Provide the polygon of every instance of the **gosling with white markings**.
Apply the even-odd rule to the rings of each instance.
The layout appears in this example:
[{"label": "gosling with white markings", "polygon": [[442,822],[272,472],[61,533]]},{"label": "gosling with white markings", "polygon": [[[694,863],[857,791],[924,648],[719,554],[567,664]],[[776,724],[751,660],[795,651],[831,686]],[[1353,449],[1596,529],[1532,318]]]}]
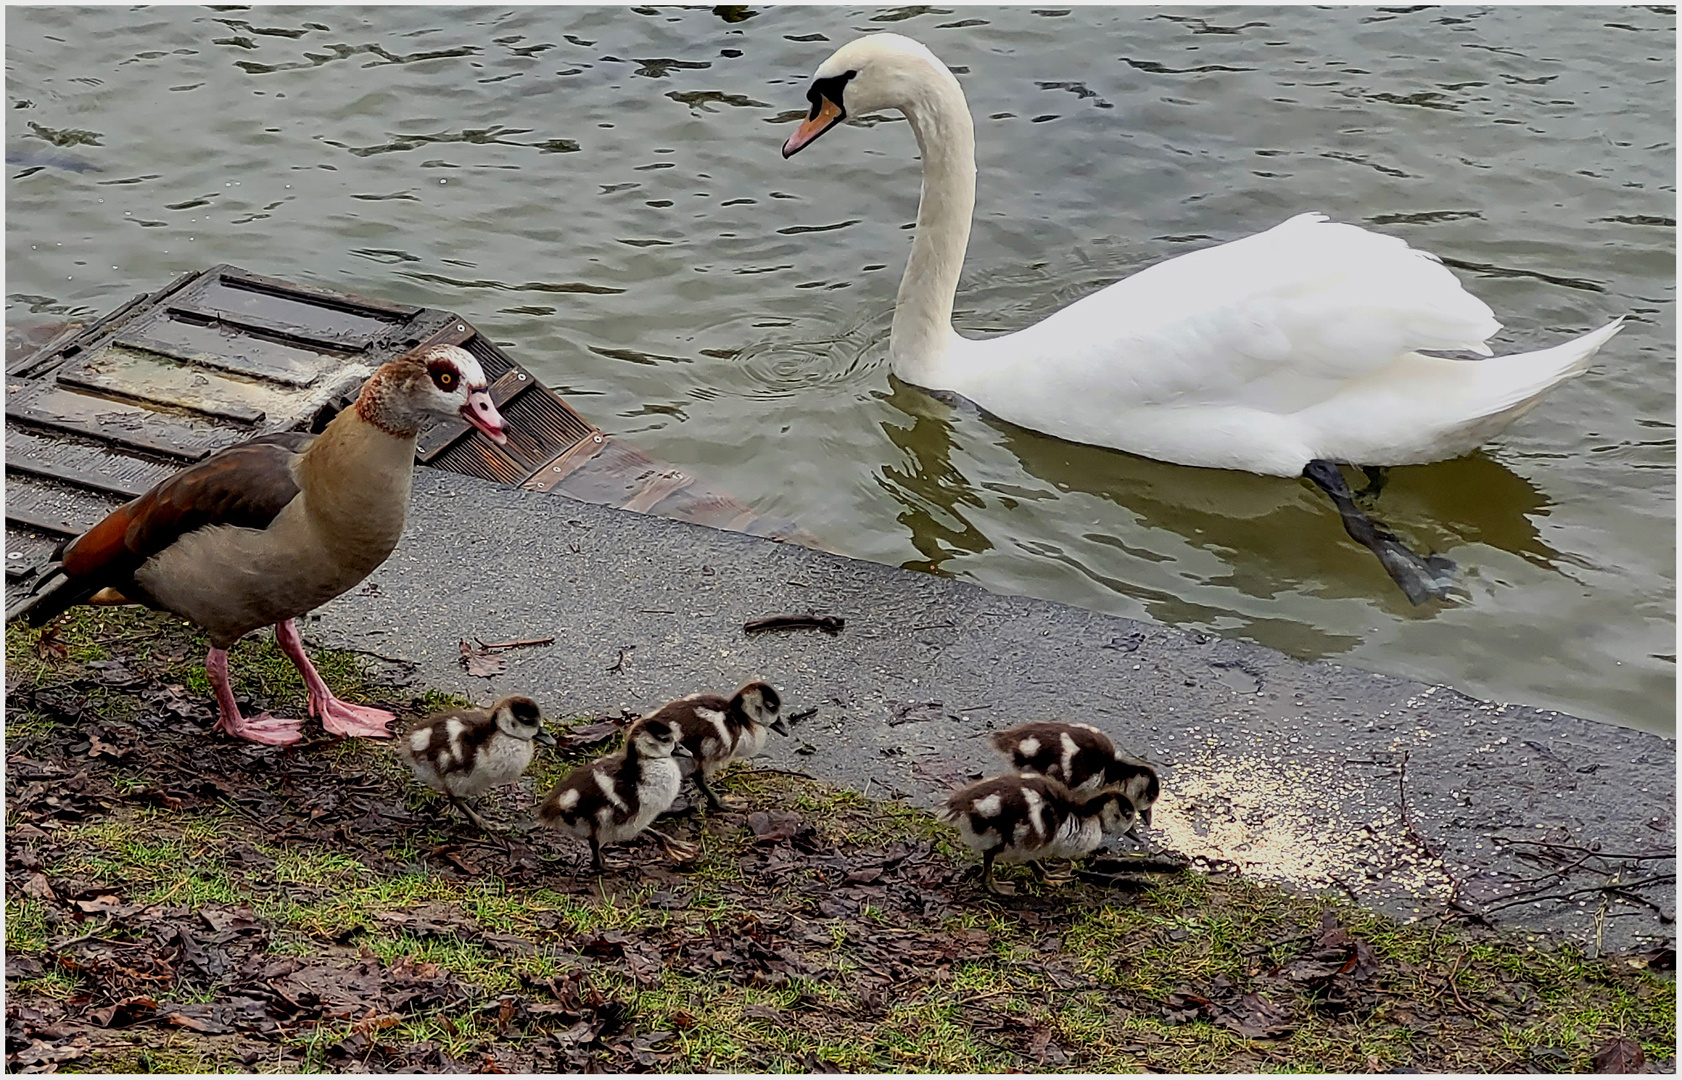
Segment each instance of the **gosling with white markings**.
[{"label": "gosling with white markings", "polygon": [[443,794],[476,826],[487,833],[492,831],[482,818],[461,800],[516,782],[525,772],[535,755],[534,743],[555,746],[555,739],[544,730],[541,710],[535,701],[526,696],[509,696],[487,709],[463,709],[443,711],[416,724],[397,745],[398,752],[410,765],[418,781]]},{"label": "gosling with white markings", "polygon": [[1137,810],[1138,821],[1149,828],[1153,807],[1162,790],[1155,766],[1116,748],[1109,736],[1091,725],[1043,721],[1026,723],[991,735],[992,747],[1017,771],[1038,773],[1056,779],[1081,796],[1090,796],[1107,789],[1125,794]]},{"label": "gosling with white markings", "polygon": [[678,761],[684,778],[692,778],[712,809],[721,809],[725,805],[709,781],[733,761],[751,759],[767,746],[772,730],[787,737],[791,730],[781,714],[780,694],[769,684],[755,681],[744,685],[728,700],[717,694],[698,693],[674,700],[648,716],[647,720],[659,719],[672,725],[679,733],[679,741],[694,756]]},{"label": "gosling with white markings", "polygon": [[[592,868],[599,873],[607,869],[601,850],[602,845],[629,841],[649,827],[656,818],[670,808],[681,788],[682,774],[676,759],[693,756],[679,741],[677,728],[662,720],[647,718],[632,726],[623,749],[574,770],[549,793],[538,810],[539,823],[589,841],[592,854]],[[687,847],[662,836],[669,853],[682,858]]]},{"label": "gosling with white markings", "polygon": [[1135,824],[1136,810],[1126,795],[1110,790],[1083,797],[1072,792],[1064,785],[1048,776],[1023,773],[984,779],[953,792],[938,816],[955,827],[964,843],[983,857],[983,883],[988,892],[1009,896],[1015,888],[993,880],[993,865],[996,860],[1019,863],[1051,858],[1075,859],[1093,852],[1102,842],[1105,834],[1120,834]]}]

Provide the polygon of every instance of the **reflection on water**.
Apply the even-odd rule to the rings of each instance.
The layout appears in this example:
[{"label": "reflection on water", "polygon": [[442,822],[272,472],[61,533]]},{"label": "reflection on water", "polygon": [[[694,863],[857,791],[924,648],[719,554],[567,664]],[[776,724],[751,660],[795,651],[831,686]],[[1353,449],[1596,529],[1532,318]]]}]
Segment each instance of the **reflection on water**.
[{"label": "reflection on water", "polygon": [[[461,312],[580,405],[591,419],[852,555],[966,578],[992,588],[1163,621],[1668,733],[1674,730],[1674,14],[1655,8],[1035,8],[793,8],[35,7],[7,11],[7,317],[87,317],[215,262]],[[977,217],[954,319],[970,334],[1009,332],[1150,263],[1319,210],[1437,251],[1505,323],[1497,351],[1540,347],[1625,313],[1631,321],[1595,370],[1558,391],[1481,455],[1392,472],[1376,512],[1408,540],[1454,559],[1466,597],[1413,610],[1318,492],[1303,483],[1180,468],[1046,439],[897,383],[888,374],[884,344],[919,192],[914,140],[899,117],[863,117],[791,162],[779,156],[814,67],[845,39],[886,28],[919,37],[957,68],[977,120]]]},{"label": "reflection on water", "polygon": [[[899,415],[881,423],[886,438],[902,452],[901,463],[881,467],[881,485],[903,508],[897,517],[923,558],[906,561],[909,568],[952,573],[949,563],[994,549],[986,525],[991,505],[1003,515],[1024,515],[1036,502],[1065,503],[1076,494],[1111,505],[1098,527],[1059,535],[1013,536],[1024,557],[1055,561],[1090,579],[1096,587],[1138,600],[1145,611],[1164,622],[1202,624],[1219,615],[1219,608],[1138,585],[1147,570],[1172,566],[1182,577],[1194,573],[1187,549],[1196,549],[1215,559],[1198,582],[1264,602],[1294,590],[1329,599],[1372,600],[1371,579],[1327,578],[1325,567],[1353,555],[1335,508],[1308,483],[1223,470],[1192,470],[1101,448],[1053,440],[984,414],[966,401],[937,397],[890,376],[891,391],[876,396]],[[1434,466],[1391,469],[1379,498],[1362,500],[1405,537],[1431,551],[1480,542],[1524,557],[1540,567],[1556,568],[1561,555],[1542,541],[1533,519],[1546,516],[1547,501],[1530,483],[1494,460],[1479,454]],[[952,462],[956,417],[984,420],[1026,475],[979,484],[993,502]],[[1298,638],[1297,651],[1323,657],[1344,653],[1359,643],[1358,637],[1329,634]],[[1397,614],[1425,621],[1453,609],[1442,604],[1416,608],[1401,601],[1392,604]],[[1277,623],[1256,608],[1261,628]],[[1270,629],[1253,636],[1271,640],[1277,631]]]},{"label": "reflection on water", "polygon": [[876,395],[911,420],[908,427],[884,421],[881,428],[889,441],[903,452],[902,463],[881,466],[879,483],[903,508],[896,518],[910,533],[911,542],[923,557],[902,562],[904,568],[943,573],[943,565],[959,554],[978,554],[994,548],[987,536],[964,516],[965,509],[982,510],[987,504],[952,462],[952,426],[946,415],[950,406],[890,375],[891,393]]}]

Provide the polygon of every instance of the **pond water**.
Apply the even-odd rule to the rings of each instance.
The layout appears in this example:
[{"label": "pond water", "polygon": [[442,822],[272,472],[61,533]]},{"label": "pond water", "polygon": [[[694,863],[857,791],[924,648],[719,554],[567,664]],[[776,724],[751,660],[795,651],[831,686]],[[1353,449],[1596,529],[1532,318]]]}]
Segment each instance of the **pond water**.
[{"label": "pond water", "polygon": [[[964,577],[987,586],[1256,641],[1297,654],[1443,682],[1474,694],[1674,733],[1675,17],[1671,8],[472,8],[12,8],[7,16],[7,319],[90,317],[186,271],[220,263],[460,312],[563,392],[592,420],[854,556]],[[1454,462],[1393,470],[1376,512],[1405,537],[1455,560],[1467,598],[1414,610],[1307,483],[1171,466],[1055,441],[932,399],[888,375],[885,341],[919,191],[915,144],[902,120],[836,130],[792,161],[779,157],[814,67],[851,36],[885,28],[919,37],[958,71],[978,126],[977,218],[955,317],[972,334],[1015,329],[1156,260],[1263,229],[1307,209],[1384,231],[1441,255],[1504,322],[1498,352],[1544,346],[1626,313],[1631,320],[1592,372],[1560,389],[1482,453]]]}]

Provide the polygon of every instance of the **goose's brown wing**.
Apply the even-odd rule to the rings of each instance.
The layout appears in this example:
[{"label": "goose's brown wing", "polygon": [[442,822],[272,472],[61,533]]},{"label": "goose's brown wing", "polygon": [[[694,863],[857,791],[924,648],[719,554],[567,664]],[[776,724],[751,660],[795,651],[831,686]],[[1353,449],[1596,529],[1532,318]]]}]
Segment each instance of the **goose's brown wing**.
[{"label": "goose's brown wing", "polygon": [[304,432],[270,434],[229,447],[171,476],[145,494],[125,504],[54,554],[61,561],[54,588],[29,611],[29,620],[37,625],[107,587],[124,591],[136,570],[147,560],[191,532],[214,524],[265,529],[299,492],[290,463],[314,438]]}]

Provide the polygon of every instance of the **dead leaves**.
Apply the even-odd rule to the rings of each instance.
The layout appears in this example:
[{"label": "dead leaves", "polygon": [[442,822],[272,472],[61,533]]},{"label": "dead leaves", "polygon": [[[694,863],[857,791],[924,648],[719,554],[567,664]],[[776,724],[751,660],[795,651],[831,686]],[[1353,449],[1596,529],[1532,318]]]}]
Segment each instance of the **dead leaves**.
[{"label": "dead leaves", "polygon": [[[44,1039],[33,1040],[16,1053],[9,1053],[7,1059],[8,1068],[27,1074],[35,1074],[56,1072],[60,1064],[75,1061],[88,1056],[93,1049],[86,1034],[78,1033],[67,1041],[55,1043]],[[8,1033],[8,1047],[12,1041]]]},{"label": "dead leaves", "polygon": [[1644,1053],[1639,1043],[1627,1037],[1618,1037],[1609,1041],[1592,1056],[1594,1072],[1603,1074],[1620,1073],[1639,1073],[1645,1071],[1646,1061]]},{"label": "dead leaves", "polygon": [[1217,976],[1213,981],[1207,996],[1188,990],[1169,994],[1162,1016],[1171,1023],[1182,1023],[1195,1019],[1204,1019],[1248,1039],[1269,1039],[1288,1034],[1296,1029],[1296,1025],[1288,1010],[1259,994],[1241,992],[1226,976]]},{"label": "dead leaves", "polygon": [[102,1028],[116,1028],[125,1027],[151,1017],[158,1009],[157,1003],[153,998],[137,996],[129,998],[110,1006],[90,1011],[87,1016],[91,1022]]},{"label": "dead leaves", "polygon": [[468,676],[488,678],[504,673],[507,666],[506,658],[498,655],[496,651],[482,646],[476,647],[463,638],[459,641],[460,661]]},{"label": "dead leaves", "polygon": [[568,751],[587,749],[602,746],[617,736],[623,729],[623,721],[610,718],[565,733],[557,738],[557,749]]},{"label": "dead leaves", "polygon": [[507,658],[499,654],[509,649],[553,644],[554,637],[535,638],[487,643],[476,637],[471,645],[466,639],[459,639],[459,659],[468,676],[488,678],[504,673],[507,667]]},{"label": "dead leaves", "polygon": [[1281,966],[1275,974],[1294,984],[1314,997],[1317,1008],[1329,1014],[1370,1008],[1376,1001],[1376,983],[1379,967],[1374,951],[1368,943],[1356,938],[1336,923],[1335,915],[1329,911],[1323,913],[1320,930],[1310,948],[1298,958]]},{"label": "dead leaves", "polygon": [[756,843],[767,845],[780,843],[813,833],[813,829],[798,813],[755,811],[747,815],[746,824],[754,835]]},{"label": "dead leaves", "polygon": [[[1377,1002],[1378,961],[1371,945],[1338,926],[1334,912],[1325,911],[1320,928],[1302,954],[1261,976],[1262,985],[1275,987],[1278,998],[1307,994],[1316,1010],[1333,1015],[1369,1009]],[[1298,1027],[1290,1009],[1265,993],[1244,991],[1226,976],[1216,976],[1205,993],[1187,989],[1169,995],[1162,1015],[1173,1024],[1204,1019],[1248,1039],[1273,1039],[1289,1034]]]},{"label": "dead leaves", "polygon": [[34,650],[38,658],[44,660],[66,660],[68,656],[68,647],[60,638],[61,624],[54,623],[43,629],[34,642]]}]

